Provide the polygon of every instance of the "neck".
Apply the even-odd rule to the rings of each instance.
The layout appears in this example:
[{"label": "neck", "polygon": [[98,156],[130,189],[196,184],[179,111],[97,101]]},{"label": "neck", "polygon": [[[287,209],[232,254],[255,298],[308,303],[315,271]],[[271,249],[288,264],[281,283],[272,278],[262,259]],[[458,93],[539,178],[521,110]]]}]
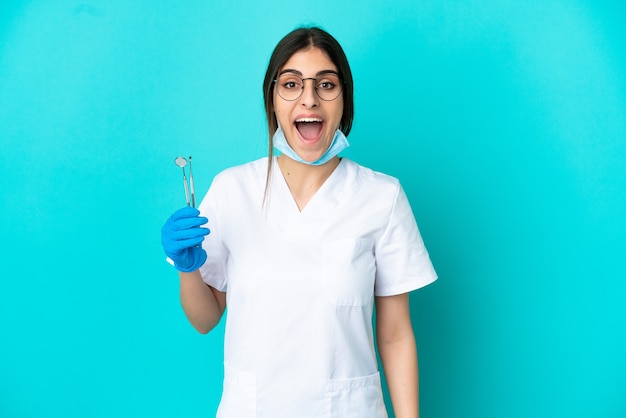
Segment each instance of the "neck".
[{"label": "neck", "polygon": [[324,164],[316,166],[309,165],[298,162],[284,155],[280,155],[277,159],[278,165],[292,195],[301,211],[310,199],[324,183],[332,173],[338,165],[341,160],[336,156]]}]

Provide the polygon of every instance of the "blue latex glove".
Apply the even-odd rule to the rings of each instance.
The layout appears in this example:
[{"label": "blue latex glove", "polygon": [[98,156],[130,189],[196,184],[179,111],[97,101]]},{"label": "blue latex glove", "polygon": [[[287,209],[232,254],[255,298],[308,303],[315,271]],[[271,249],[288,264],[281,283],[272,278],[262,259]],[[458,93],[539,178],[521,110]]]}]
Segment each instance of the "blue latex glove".
[{"label": "blue latex glove", "polygon": [[191,207],[185,207],[175,212],[167,221],[163,227],[161,233],[162,245],[168,257],[174,262],[174,266],[180,271],[185,272],[191,272],[199,269],[206,262],[207,255],[200,245],[204,239],[204,237],[210,233],[210,229],[201,227],[209,221],[206,217],[200,217],[198,209]]}]

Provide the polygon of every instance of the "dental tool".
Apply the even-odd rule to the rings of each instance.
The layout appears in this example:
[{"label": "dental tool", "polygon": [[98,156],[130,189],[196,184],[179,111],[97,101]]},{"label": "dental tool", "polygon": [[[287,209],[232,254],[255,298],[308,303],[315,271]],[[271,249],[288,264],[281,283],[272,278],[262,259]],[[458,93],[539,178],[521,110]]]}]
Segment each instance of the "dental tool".
[{"label": "dental tool", "polygon": [[[185,193],[187,206],[191,206],[190,202],[189,189],[189,184],[186,176],[185,167],[188,163],[187,159],[181,156],[180,156],[175,159],[175,163],[178,167],[182,168]],[[194,208],[195,206],[195,200],[194,202]],[[190,175],[191,177],[191,173],[190,171]]]},{"label": "dental tool", "polygon": [[189,170],[190,174],[189,178],[189,182],[191,194],[191,199],[192,205],[195,209],[196,206],[195,199],[195,192],[193,176],[192,169],[192,158],[193,157],[189,156]]}]

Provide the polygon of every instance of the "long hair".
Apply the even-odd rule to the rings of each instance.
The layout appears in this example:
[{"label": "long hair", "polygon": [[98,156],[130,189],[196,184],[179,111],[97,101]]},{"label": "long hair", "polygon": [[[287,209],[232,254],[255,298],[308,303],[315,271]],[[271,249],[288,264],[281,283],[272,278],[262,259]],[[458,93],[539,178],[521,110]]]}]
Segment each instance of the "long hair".
[{"label": "long hair", "polygon": [[339,42],[327,32],[317,27],[301,27],[292,31],[279,41],[272,54],[268,65],[263,84],[263,94],[269,135],[268,148],[268,165],[263,203],[265,202],[271,176],[273,153],[273,136],[279,126],[274,111],[274,96],[275,80],[280,70],[289,59],[296,53],[313,47],[318,48],[326,53],[338,70],[339,76],[343,84],[342,91],[344,106],[339,128],[347,137],[351,129],[354,113],[353,86],[353,78],[347,58]]}]

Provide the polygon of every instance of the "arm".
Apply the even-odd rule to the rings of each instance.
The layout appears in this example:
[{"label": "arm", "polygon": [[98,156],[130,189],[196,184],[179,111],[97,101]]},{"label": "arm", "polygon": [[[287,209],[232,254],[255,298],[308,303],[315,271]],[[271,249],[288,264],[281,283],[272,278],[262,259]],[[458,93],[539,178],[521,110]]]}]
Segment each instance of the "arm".
[{"label": "arm", "polygon": [[202,226],[208,222],[208,218],[200,216],[198,208],[185,207],[176,211],[166,222],[161,231],[161,238],[164,251],[179,271],[180,279],[180,296],[184,311],[191,324],[201,333],[206,334],[218,323],[225,309],[226,301],[226,295],[207,285],[203,282],[199,269],[205,262],[207,258],[206,252],[200,244],[211,231],[207,228]]},{"label": "arm", "polygon": [[410,316],[408,294],[400,294],[400,295],[376,298],[376,322],[378,349],[387,381],[396,418],[419,418],[419,392],[417,350]]},{"label": "arm", "polygon": [[226,304],[226,293],[220,292],[208,285],[204,283],[198,270],[188,273],[180,272],[180,298],[183,309],[189,321],[198,332],[205,334],[214,328],[219,322],[224,312]]}]

